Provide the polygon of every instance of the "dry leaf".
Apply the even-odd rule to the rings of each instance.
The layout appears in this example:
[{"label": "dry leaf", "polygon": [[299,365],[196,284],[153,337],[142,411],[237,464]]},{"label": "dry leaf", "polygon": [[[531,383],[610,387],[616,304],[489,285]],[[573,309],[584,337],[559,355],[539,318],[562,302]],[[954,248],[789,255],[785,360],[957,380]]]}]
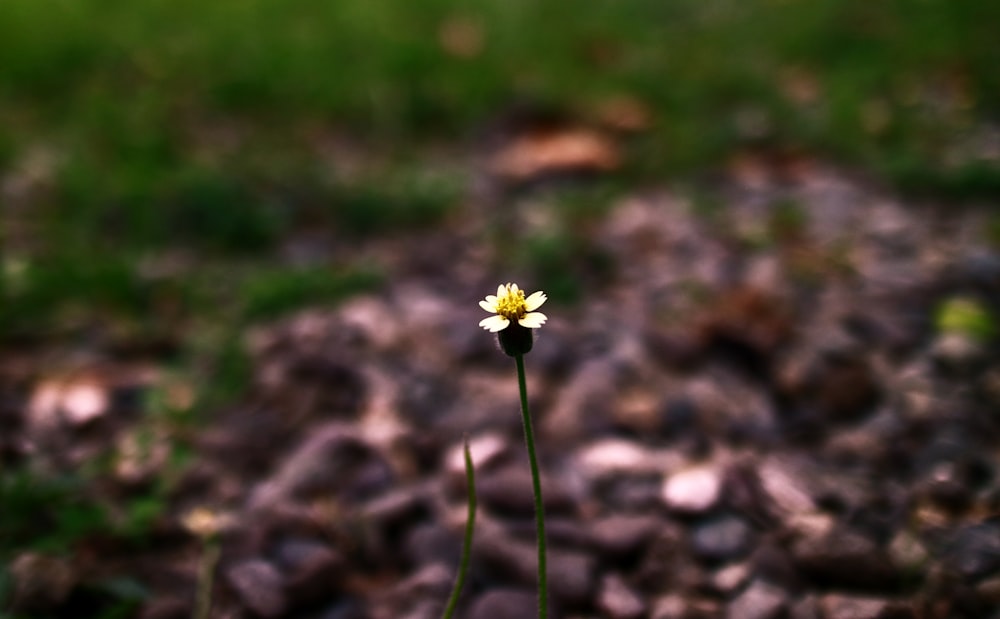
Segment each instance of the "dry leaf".
[{"label": "dry leaf", "polygon": [[618,146],[612,140],[596,131],[585,129],[566,129],[529,134],[518,137],[499,151],[490,162],[490,170],[498,176],[518,181],[523,181],[546,174],[581,172],[609,172],[621,166],[621,157]]}]

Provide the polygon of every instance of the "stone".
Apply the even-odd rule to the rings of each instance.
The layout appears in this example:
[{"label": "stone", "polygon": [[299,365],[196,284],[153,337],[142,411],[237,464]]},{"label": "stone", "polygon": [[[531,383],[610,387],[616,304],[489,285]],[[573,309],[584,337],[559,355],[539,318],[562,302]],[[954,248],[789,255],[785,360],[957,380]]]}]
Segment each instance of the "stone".
[{"label": "stone", "polygon": [[587,479],[597,480],[620,475],[637,475],[645,473],[659,474],[684,465],[684,457],[670,450],[654,450],[637,441],[621,438],[602,438],[586,444],[577,449],[575,456],[576,460],[575,468]]},{"label": "stone", "polygon": [[590,543],[603,557],[616,560],[635,555],[646,547],[647,543],[667,524],[657,517],[644,515],[612,514],[596,521],[589,526]]},{"label": "stone", "polygon": [[733,563],[725,566],[719,569],[712,574],[711,583],[713,589],[723,595],[728,597],[743,587],[747,581],[750,575],[750,570],[748,565],[744,563]]},{"label": "stone", "polygon": [[[505,436],[497,432],[488,432],[472,438],[468,442],[470,454],[476,474],[481,475],[501,460],[511,452],[510,440]],[[456,479],[463,483],[466,478],[464,452],[464,444],[456,444],[448,451],[444,459],[444,469],[449,479]]]},{"label": "stone", "polygon": [[[475,599],[465,616],[470,618],[481,619],[520,619],[537,616],[539,608],[537,594],[528,590],[501,588],[487,591]],[[549,616],[556,619],[556,615],[550,610]]]},{"label": "stone", "polygon": [[729,514],[725,514],[697,524],[694,529],[691,536],[692,552],[700,559],[711,562],[725,562],[740,558],[750,549],[753,537],[753,532],[750,526],[742,518]]},{"label": "stone", "polygon": [[894,566],[904,574],[913,575],[917,574],[926,568],[929,555],[927,550],[923,543],[912,533],[906,530],[897,532],[888,545],[889,556]]},{"label": "stone", "polygon": [[749,561],[751,572],[755,577],[778,585],[788,590],[796,590],[802,587],[802,573],[795,564],[788,550],[776,540],[765,538],[759,542],[751,554]]},{"label": "stone", "polygon": [[370,619],[371,615],[363,601],[352,597],[345,597],[338,600],[317,615],[317,619]]},{"label": "stone", "polygon": [[297,538],[283,540],[277,546],[274,553],[275,562],[284,574],[288,599],[296,605],[310,604],[331,596],[337,591],[333,585],[339,581],[338,577],[345,564],[342,556],[326,544],[317,540]]},{"label": "stone", "polygon": [[283,577],[274,565],[261,559],[248,559],[235,564],[225,570],[225,579],[243,605],[255,614],[265,618],[278,617],[285,614],[288,608],[288,602],[285,595]]},{"label": "stone", "polygon": [[988,348],[969,335],[962,333],[951,332],[938,335],[931,345],[930,350],[932,358],[937,365],[951,374],[965,376],[972,375],[985,361],[988,356]]},{"label": "stone", "polygon": [[608,416],[616,395],[615,385],[617,372],[614,362],[606,357],[587,359],[566,382],[556,395],[555,400],[549,411],[539,422],[539,435],[546,438],[549,445],[556,441],[561,443],[600,436],[606,433],[610,426]]},{"label": "stone", "polygon": [[968,580],[977,580],[1000,573],[1000,524],[991,520],[978,523],[965,525],[945,534],[939,544],[942,550],[943,560],[947,566]]},{"label": "stone", "polygon": [[[532,477],[527,461],[523,462],[513,462],[501,468],[478,475],[476,480],[477,494],[481,505],[499,514],[533,517],[535,508]],[[541,481],[542,485],[542,493],[546,514],[563,513],[571,512],[577,503],[570,494],[565,484],[543,472]]]},{"label": "stone", "polygon": [[[473,542],[472,557],[483,562],[488,570],[495,571],[500,578],[526,585],[534,584],[537,579],[537,548],[534,541],[528,542],[512,537],[497,524],[484,518],[477,521],[477,531]],[[572,550],[550,548],[547,556],[550,595],[569,606],[583,603],[592,597],[595,575],[595,559],[588,553]]]},{"label": "stone", "polygon": [[808,350],[797,356],[791,356],[779,371],[778,388],[782,396],[802,409],[813,409],[827,422],[836,424],[856,422],[870,414],[881,399],[881,388],[871,364],[862,352],[844,348],[823,350]]},{"label": "stone", "polygon": [[958,464],[954,462],[942,462],[933,467],[928,476],[921,484],[920,493],[936,506],[951,513],[959,514],[967,510],[973,500],[973,489],[968,481],[962,473]]},{"label": "stone", "polygon": [[851,531],[834,531],[815,536],[807,535],[794,542],[791,548],[792,557],[795,564],[809,580],[820,586],[854,588],[869,590],[894,587],[898,582],[899,575],[885,550],[869,539]]},{"label": "stone", "polygon": [[871,597],[853,596],[841,594],[829,594],[822,597],[820,604],[823,611],[823,619],[912,619],[916,616],[910,604],[877,597]]},{"label": "stone", "polygon": [[352,426],[339,422],[332,422],[314,430],[287,456],[273,475],[255,487],[250,495],[249,506],[250,510],[263,510],[289,502],[301,501],[314,496],[329,495],[358,499],[373,496],[388,488],[393,475],[388,463],[377,450],[366,442]]},{"label": "stone", "polygon": [[37,612],[51,610],[63,604],[67,600],[79,581],[80,576],[68,560],[58,557],[31,552],[26,552],[14,557],[9,566],[9,571],[13,584],[13,589],[10,604],[12,610],[16,612]]},{"label": "stone", "polygon": [[683,394],[667,398],[662,404],[659,412],[660,424],[660,434],[665,438],[669,439],[678,438],[689,435],[691,428],[698,427],[698,418],[700,411],[697,403],[687,395]]},{"label": "stone", "polygon": [[662,509],[662,475],[655,473],[629,474],[622,473],[613,477],[609,476],[599,480],[592,486],[591,495],[595,500],[602,504],[615,506],[616,510],[623,513],[655,513]]},{"label": "stone", "polygon": [[637,619],[643,616],[646,610],[646,604],[636,591],[629,587],[620,574],[612,573],[604,576],[601,580],[597,595],[596,604],[603,614],[611,619]]},{"label": "stone", "polygon": [[709,599],[683,596],[678,594],[667,594],[654,600],[649,617],[651,619],[718,619],[723,616],[722,611],[717,601]]},{"label": "stone", "polygon": [[784,617],[788,606],[788,596],[782,589],[763,581],[755,581],[738,596],[729,603],[726,615],[727,619],[778,619]]},{"label": "stone", "polygon": [[683,596],[675,594],[669,594],[659,598],[654,601],[650,615],[650,619],[686,619],[687,602]]},{"label": "stone", "polygon": [[415,523],[425,520],[430,511],[433,500],[433,491],[430,485],[421,483],[393,487],[372,500],[366,502],[361,510],[363,521],[386,537],[410,527]]},{"label": "stone", "polygon": [[647,543],[632,577],[635,583],[644,590],[662,591],[666,588],[675,589],[680,581],[688,576],[683,572],[688,569],[698,570],[700,566],[690,555],[686,528],[679,524],[670,522],[665,526]]},{"label": "stone", "polygon": [[401,550],[408,562],[414,565],[421,565],[433,562],[457,566],[461,551],[461,540],[456,532],[439,523],[424,523],[414,526],[407,534]]},{"label": "stone", "polygon": [[714,508],[718,503],[721,495],[723,478],[722,471],[717,467],[709,465],[703,465],[682,470],[669,476],[664,483],[662,491],[662,498],[667,507],[672,511],[684,514],[703,514]]},{"label": "stone", "polygon": [[757,472],[761,489],[773,508],[783,517],[816,511],[817,506],[811,495],[809,481],[802,472],[802,463],[796,460],[772,457],[764,460],[758,468]]},{"label": "stone", "polygon": [[794,601],[790,607],[788,619],[822,619],[819,598],[814,595],[807,595]]},{"label": "stone", "polygon": [[454,579],[454,568],[438,563],[431,563],[420,566],[387,588],[381,587],[368,597],[365,617],[372,619],[435,619],[440,616],[453,585]]}]

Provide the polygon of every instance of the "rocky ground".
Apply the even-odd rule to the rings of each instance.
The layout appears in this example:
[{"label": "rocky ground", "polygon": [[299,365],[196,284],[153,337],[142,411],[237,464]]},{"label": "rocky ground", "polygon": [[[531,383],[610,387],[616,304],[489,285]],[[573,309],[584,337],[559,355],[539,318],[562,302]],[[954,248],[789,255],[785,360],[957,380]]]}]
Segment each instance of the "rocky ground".
[{"label": "rocky ground", "polygon": [[[583,276],[584,297],[571,308],[551,302],[543,308],[550,318],[525,362],[543,472],[553,617],[632,619],[836,619],[1000,617],[1000,355],[983,332],[982,310],[1000,317],[1000,253],[985,240],[985,213],[904,202],[819,163],[788,169],[739,163],[713,197],[723,208],[709,209],[668,190],[637,193],[592,218],[580,233],[603,267]],[[193,512],[221,530],[213,591],[213,617],[427,619],[439,617],[454,576],[466,516],[461,441],[468,436],[476,468],[480,510],[470,572],[459,616],[492,619],[534,617],[535,554],[531,486],[522,436],[513,363],[476,324],[485,316],[476,302],[512,276],[481,241],[488,230],[553,226],[545,201],[527,194],[505,201],[501,217],[487,199],[470,207],[449,230],[369,243],[363,250],[395,274],[383,292],[354,298],[335,308],[307,310],[247,334],[254,379],[247,397],[219,412],[194,439],[195,463],[181,480],[168,518],[145,550],[94,547],[68,565],[38,567],[39,556],[22,555],[12,568],[21,608],[52,606],[60,617],[76,593],[51,581],[64,568],[71,583],[93,573],[128,574],[149,588],[139,615],[145,619],[190,618],[206,546],[191,530]],[[66,427],[70,442],[100,441],[84,422]],[[28,435],[41,420],[24,420],[17,426]]]}]

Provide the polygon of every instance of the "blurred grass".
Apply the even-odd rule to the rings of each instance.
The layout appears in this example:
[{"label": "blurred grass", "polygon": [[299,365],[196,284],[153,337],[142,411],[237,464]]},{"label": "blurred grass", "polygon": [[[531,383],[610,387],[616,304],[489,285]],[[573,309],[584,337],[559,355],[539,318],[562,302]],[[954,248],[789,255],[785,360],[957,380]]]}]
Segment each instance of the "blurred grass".
[{"label": "blurred grass", "polygon": [[[947,0],[818,0],[806,4],[779,0],[571,1],[505,0],[468,5],[449,0],[408,3],[386,0],[336,2],[257,0],[204,2],[149,0],[140,4],[111,0],[37,2],[9,0],[0,7],[0,107],[5,125],[15,128],[0,152],[9,155],[31,140],[51,141],[64,156],[63,175],[70,199],[163,208],[163,202],[197,210],[201,199],[237,200],[256,211],[247,166],[250,160],[288,172],[282,182],[315,186],[315,133],[344,131],[398,150],[420,149],[420,138],[461,136],[512,100],[539,100],[576,109],[620,92],[636,96],[655,110],[656,126],[646,143],[648,169],[673,175],[714,164],[746,140],[763,140],[816,151],[862,165],[900,184],[961,194],[995,192],[999,186],[996,156],[984,161],[976,143],[985,132],[998,130],[1000,46],[994,44],[1000,6],[987,0],[954,3]],[[473,39],[471,58],[448,53],[439,40],[443,27],[461,23]],[[233,123],[242,152],[218,140],[218,119]]]},{"label": "blurred grass", "polygon": [[[0,165],[3,260],[0,336],[61,332],[98,311],[150,335],[212,316],[238,332],[240,325],[378,284],[355,265],[318,262],[305,267],[279,258],[282,242],[304,231],[322,230],[355,240],[444,221],[467,185],[466,171],[432,156],[442,144],[470,146],[469,140],[516,102],[530,101],[582,114],[621,95],[640,102],[651,112],[652,125],[629,143],[629,164],[615,183],[669,182],[723,166],[734,153],[750,147],[819,156],[861,168],[903,189],[960,199],[1000,197],[1000,48],[994,40],[1000,5],[986,0],[813,0],[696,0],[492,1],[470,4],[444,0],[409,3],[392,0],[220,0],[210,3],[187,0],[6,0],[0,4]],[[528,240],[526,255],[547,285],[568,301],[577,296],[570,274],[601,257],[585,255],[571,229]],[[189,257],[187,267],[154,277],[144,272],[150,259],[179,251]]]}]

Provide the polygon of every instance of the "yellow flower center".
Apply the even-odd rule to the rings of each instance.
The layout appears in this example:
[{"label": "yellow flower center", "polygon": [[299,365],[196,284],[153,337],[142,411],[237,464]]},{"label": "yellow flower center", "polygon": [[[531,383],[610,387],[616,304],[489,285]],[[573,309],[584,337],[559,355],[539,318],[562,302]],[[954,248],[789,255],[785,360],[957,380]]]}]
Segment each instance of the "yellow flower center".
[{"label": "yellow flower center", "polygon": [[516,320],[523,317],[527,311],[524,292],[522,290],[512,291],[508,288],[507,294],[497,299],[497,314],[502,316],[510,320]]}]

